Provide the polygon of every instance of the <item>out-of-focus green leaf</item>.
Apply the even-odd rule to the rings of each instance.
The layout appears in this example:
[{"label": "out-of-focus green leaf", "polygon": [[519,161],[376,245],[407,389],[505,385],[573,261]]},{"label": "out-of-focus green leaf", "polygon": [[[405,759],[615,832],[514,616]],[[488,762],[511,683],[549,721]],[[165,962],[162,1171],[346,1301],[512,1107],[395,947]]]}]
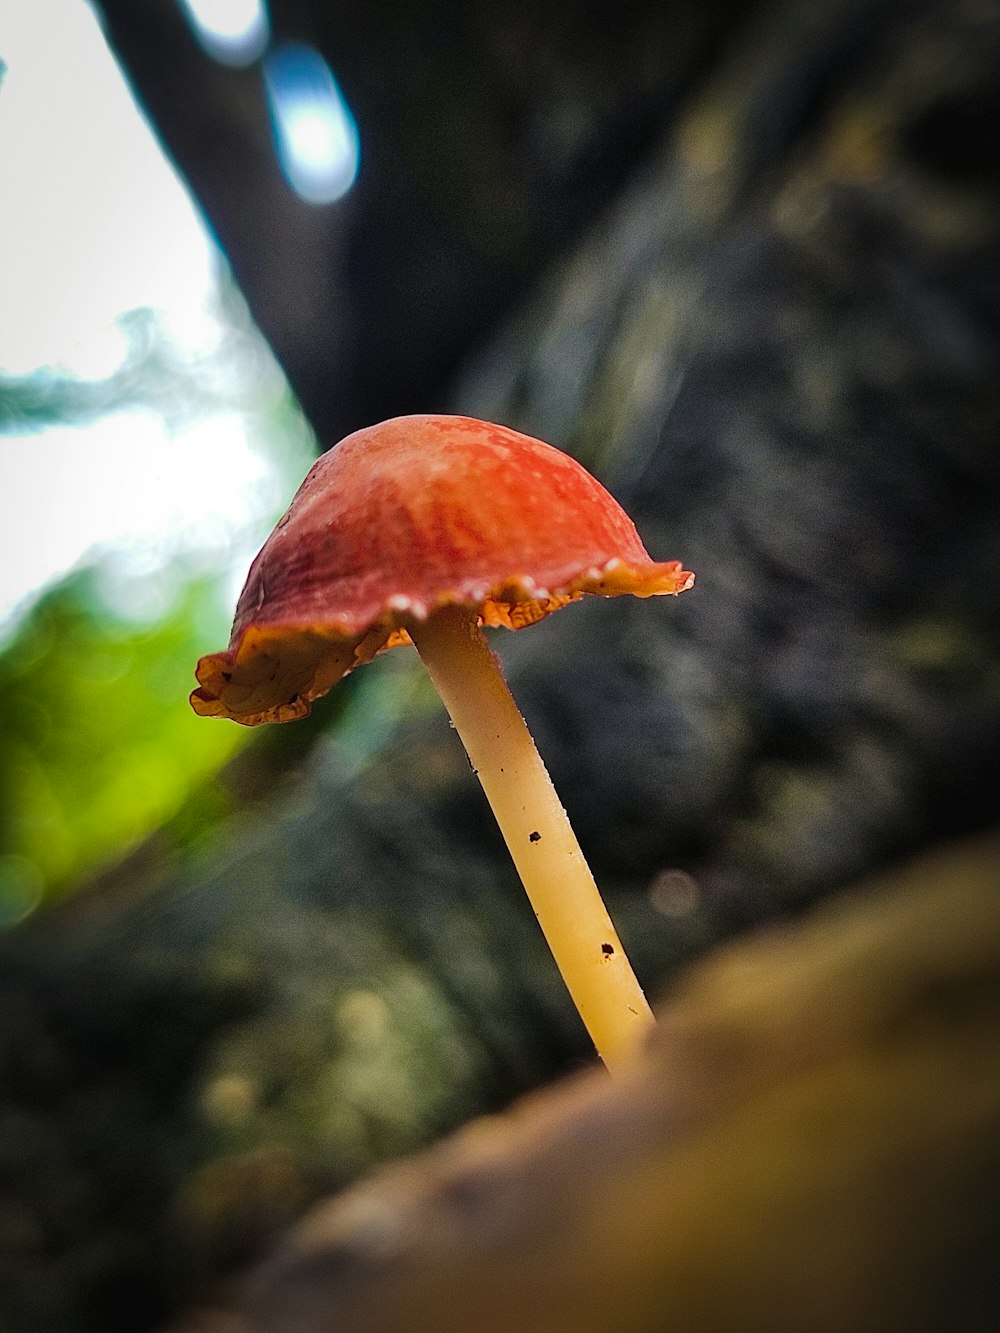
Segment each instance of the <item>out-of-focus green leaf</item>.
[{"label": "out-of-focus green leaf", "polygon": [[101,600],[98,573],[89,569],[73,575],[46,595],[0,654],[0,689],[4,702],[4,725],[0,735],[0,929],[17,922],[47,898],[117,857],[173,816],[192,791],[239,747],[247,734],[234,726],[206,726],[191,712],[187,700],[197,656],[209,645],[225,638],[229,612],[220,603],[217,583],[204,578],[181,584],[171,608],[154,624],[134,624],[117,617]]}]

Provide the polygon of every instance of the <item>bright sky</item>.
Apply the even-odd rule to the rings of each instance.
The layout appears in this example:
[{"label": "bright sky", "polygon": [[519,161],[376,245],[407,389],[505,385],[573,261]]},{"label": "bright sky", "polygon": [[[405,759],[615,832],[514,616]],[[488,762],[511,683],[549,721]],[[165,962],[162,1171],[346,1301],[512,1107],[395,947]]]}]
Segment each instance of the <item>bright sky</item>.
[{"label": "bright sky", "polygon": [[180,0],[187,11],[196,33],[206,50],[223,63],[238,65],[248,64],[263,54],[269,40],[270,28],[266,7],[262,0]]},{"label": "bright sky", "polygon": [[264,63],[264,82],[275,133],[277,154],[286,179],[302,200],[319,205],[338,202],[354,185],[361,160],[357,127],[328,65],[318,51],[304,44],[288,42],[269,53]]},{"label": "bright sky", "polygon": [[0,55],[8,69],[0,90],[0,161],[4,197],[0,225],[0,368],[16,375],[45,364],[72,360],[81,344],[112,323],[118,313],[142,305],[195,309],[211,288],[213,259],[196,213],[138,114],[86,0],[0,0]]},{"label": "bright sky", "polygon": [[[86,378],[102,378],[120,364],[126,345],[115,325],[117,315],[139,306],[156,307],[171,333],[193,352],[212,350],[226,334],[215,313],[217,256],[199,217],[133,103],[86,0],[0,0],[0,56],[7,68],[0,86],[0,371],[17,377],[49,364]],[[141,568],[159,551],[162,560],[186,545],[226,544],[275,508],[288,485],[248,441],[246,422],[239,414],[220,415],[173,436],[155,411],[132,410],[77,429],[61,428],[34,435],[0,437],[0,627],[16,606],[96,547],[117,549]],[[189,485],[195,457],[201,482],[196,490]]]}]

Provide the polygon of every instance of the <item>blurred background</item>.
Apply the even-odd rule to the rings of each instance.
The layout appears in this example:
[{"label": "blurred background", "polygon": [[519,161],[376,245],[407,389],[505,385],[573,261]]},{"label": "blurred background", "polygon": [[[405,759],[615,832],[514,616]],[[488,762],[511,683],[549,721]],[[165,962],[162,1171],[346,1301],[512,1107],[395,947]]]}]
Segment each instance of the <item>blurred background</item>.
[{"label": "blurred background", "polygon": [[[315,437],[235,284],[218,242],[140,110],[105,40],[100,15],[86,3],[5,3],[3,11],[2,213],[0,438],[3,550],[0,598],[4,691],[11,705],[2,738],[3,856],[0,862],[0,922],[8,929],[112,860],[178,811],[188,796],[240,743],[234,730],[193,726],[184,700],[193,657],[204,643],[227,637],[232,605],[251,556],[316,450]],[[266,25],[266,14],[225,5],[181,16],[225,58],[259,55],[227,36],[227,22]],[[347,191],[357,168],[356,135],[340,167],[336,198]]]},{"label": "blurred background", "polygon": [[[579,233],[650,143],[675,79],[712,39],[684,16],[661,67],[645,52],[628,89],[602,90],[593,14],[579,31],[572,15],[541,21],[525,6],[494,32],[482,13],[454,8],[412,25],[393,8],[330,16],[320,6],[228,0],[98,7],[69,0],[3,1],[2,345],[3,682],[12,706],[3,740],[4,803],[0,921],[12,926],[174,818],[195,789],[242,743],[236,729],[197,726],[184,701],[191,663],[206,645],[221,642],[248,562],[321,445],[384,415],[442,405],[457,366],[566,238]],[[620,55],[638,58],[649,19],[619,35]],[[366,108],[367,150],[351,102]],[[552,25],[543,49],[531,41],[538,25]],[[665,46],[669,24],[653,24]]]},{"label": "blurred background", "polygon": [[0,0],[0,1326],[15,1333],[153,1328],[261,1252],[314,1197],[589,1059],[465,763],[407,651],[353,674],[299,724],[254,732],[195,718],[186,702],[198,656],[223,647],[247,565],[317,453],[353,429],[401,412],[456,411],[503,421],[574,452],[624,501],[656,559],[682,558],[699,583],[676,604],[582,603],[497,647],[649,990],[721,939],[793,915],[877,868],[994,823],[1000,768],[1000,561],[998,167],[1000,16],[991,0],[647,0],[540,7],[526,0],[331,5],[309,0]]}]

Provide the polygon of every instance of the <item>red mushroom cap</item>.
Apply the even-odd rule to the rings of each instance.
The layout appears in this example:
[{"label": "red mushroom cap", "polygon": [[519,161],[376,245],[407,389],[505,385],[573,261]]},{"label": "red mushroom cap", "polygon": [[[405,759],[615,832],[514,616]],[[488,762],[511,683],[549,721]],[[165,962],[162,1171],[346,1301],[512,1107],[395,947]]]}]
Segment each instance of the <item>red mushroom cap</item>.
[{"label": "red mushroom cap", "polygon": [[406,623],[424,619],[440,606],[457,603],[476,609],[483,623],[516,629],[533,623],[584,594],[646,596],[679,593],[695,580],[678,562],[654,563],[630,519],[603,487],[576,461],[553,447],[505,427],[465,417],[407,415],[351,434],[317,461],[253,563],[237,607],[229,649],[200,659],[192,705],[199,715],[231,718],[246,725],[297,719],[345,673],[383,649],[410,642]]}]

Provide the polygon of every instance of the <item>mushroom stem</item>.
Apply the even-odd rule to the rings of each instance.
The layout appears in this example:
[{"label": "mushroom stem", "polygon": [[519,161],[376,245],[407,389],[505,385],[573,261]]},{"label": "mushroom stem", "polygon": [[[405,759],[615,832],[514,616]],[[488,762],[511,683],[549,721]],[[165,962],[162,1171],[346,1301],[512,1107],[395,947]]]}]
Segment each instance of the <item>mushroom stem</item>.
[{"label": "mushroom stem", "polygon": [[499,825],[564,982],[604,1063],[613,1071],[626,1062],[639,1037],[653,1022],[651,1011],[628,960],[542,759],[508,688],[499,661],[486,642],[474,610],[449,605],[432,613],[425,622],[411,623],[407,628],[465,747]]}]

